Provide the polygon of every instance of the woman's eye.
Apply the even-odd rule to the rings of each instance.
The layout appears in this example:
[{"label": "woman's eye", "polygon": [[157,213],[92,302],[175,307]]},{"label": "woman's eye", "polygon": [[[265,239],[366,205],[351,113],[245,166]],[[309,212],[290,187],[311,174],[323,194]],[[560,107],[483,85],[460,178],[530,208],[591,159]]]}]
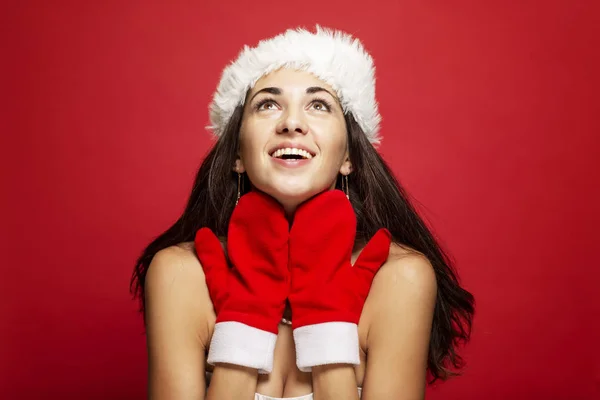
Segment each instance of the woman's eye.
[{"label": "woman's eye", "polygon": [[257,111],[266,111],[273,110],[275,106],[276,108],[276,103],[271,100],[267,99],[257,103],[254,107]]},{"label": "woman's eye", "polygon": [[326,104],[320,101],[317,101],[313,103],[313,107],[318,111],[329,111],[329,106]]}]

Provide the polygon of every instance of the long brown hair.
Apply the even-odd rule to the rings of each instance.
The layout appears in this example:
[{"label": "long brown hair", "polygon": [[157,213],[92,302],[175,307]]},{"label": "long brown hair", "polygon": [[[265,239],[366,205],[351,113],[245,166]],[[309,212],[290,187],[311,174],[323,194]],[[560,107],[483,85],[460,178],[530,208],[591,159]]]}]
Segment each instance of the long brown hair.
[{"label": "long brown hair", "polygon": [[[428,370],[432,382],[438,379],[447,379],[463,366],[463,360],[457,352],[458,345],[469,340],[474,310],[474,297],[460,286],[457,275],[448,257],[411,204],[406,193],[388,166],[368,140],[351,114],[345,116],[347,127],[350,159],[354,171],[350,176],[350,199],[357,216],[357,242],[366,242],[382,227],[389,229],[395,243],[421,253],[428,258],[436,274],[438,289],[429,347]],[[209,227],[219,236],[226,236],[229,219],[232,213],[237,195],[237,175],[232,170],[239,145],[239,136],[243,107],[239,106],[233,114],[224,132],[203,160],[195,179],[190,197],[183,213],[175,223],[146,247],[137,261],[131,281],[131,291],[140,302],[142,314],[145,310],[144,289],[146,273],[154,255],[161,250],[180,243],[193,241],[196,231],[202,227]],[[244,173],[244,188],[250,188],[250,182]],[[341,180],[336,187],[341,188]]]}]

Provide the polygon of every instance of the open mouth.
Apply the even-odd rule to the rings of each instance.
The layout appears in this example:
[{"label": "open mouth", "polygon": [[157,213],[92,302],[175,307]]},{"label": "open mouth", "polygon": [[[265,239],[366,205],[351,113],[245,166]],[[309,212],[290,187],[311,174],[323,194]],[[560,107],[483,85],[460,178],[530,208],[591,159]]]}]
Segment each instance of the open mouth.
[{"label": "open mouth", "polygon": [[272,153],[270,157],[286,160],[293,160],[312,159],[314,155],[305,150],[296,148],[280,148]]}]

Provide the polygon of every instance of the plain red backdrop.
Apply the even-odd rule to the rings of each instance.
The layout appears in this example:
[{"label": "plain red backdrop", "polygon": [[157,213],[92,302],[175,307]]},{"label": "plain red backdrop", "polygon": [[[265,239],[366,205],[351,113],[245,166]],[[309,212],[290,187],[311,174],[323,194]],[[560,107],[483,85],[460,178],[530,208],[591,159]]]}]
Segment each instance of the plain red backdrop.
[{"label": "plain red backdrop", "polygon": [[382,152],[455,259],[465,286],[476,295],[477,309],[472,342],[464,351],[468,364],[463,377],[429,388],[429,399],[589,399],[600,395],[598,270],[599,142],[598,59],[600,19],[595,1],[403,1],[350,3],[338,0],[290,3],[265,0],[241,2],[52,1],[4,3],[2,14],[3,59],[2,155],[2,277],[0,281],[0,399],[142,399],[146,394],[146,357],[142,323],[127,289],[133,265],[143,247],[178,217],[188,196],[194,174],[210,144],[207,107],[223,66],[237,55],[242,46],[299,25],[311,28],[315,23],[346,30],[360,37],[376,60],[384,139]]}]

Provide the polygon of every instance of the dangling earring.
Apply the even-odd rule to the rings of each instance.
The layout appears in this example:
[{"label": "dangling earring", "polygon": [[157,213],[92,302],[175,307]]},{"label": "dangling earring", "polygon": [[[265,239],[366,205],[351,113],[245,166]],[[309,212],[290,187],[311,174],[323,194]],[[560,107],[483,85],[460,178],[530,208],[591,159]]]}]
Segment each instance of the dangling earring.
[{"label": "dangling earring", "polygon": [[346,196],[349,200],[349,192],[348,179],[348,175],[342,175],[342,183],[341,181],[342,190],[346,195]]},{"label": "dangling earring", "polygon": [[241,191],[243,188],[241,189],[241,186],[242,174],[238,172],[237,192],[237,196],[235,205],[237,206],[238,203],[241,196]]}]

